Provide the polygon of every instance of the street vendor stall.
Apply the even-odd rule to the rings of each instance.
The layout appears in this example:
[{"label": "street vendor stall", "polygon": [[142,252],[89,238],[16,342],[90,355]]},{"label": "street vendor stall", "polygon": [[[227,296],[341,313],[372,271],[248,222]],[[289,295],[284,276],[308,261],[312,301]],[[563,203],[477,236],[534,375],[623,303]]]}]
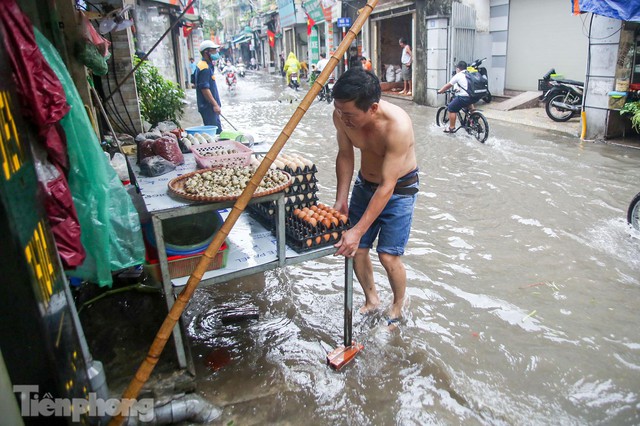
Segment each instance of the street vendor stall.
[{"label": "street vendor stall", "polygon": [[[330,255],[337,251],[333,246],[334,239],[315,236],[321,244],[315,249],[315,239],[305,251],[297,247],[297,251],[287,245],[286,228],[292,224],[293,207],[303,205],[294,203],[296,199],[311,200],[315,205],[315,200],[307,195],[292,195],[283,188],[270,194],[254,197],[250,203],[254,215],[244,212],[227,240],[227,247],[217,255],[226,261],[214,262],[211,268],[204,274],[201,285],[210,285]],[[179,196],[169,188],[171,183],[181,180],[197,171],[195,154],[184,154],[184,163],[168,173],[153,177],[143,176],[134,156],[128,158],[151,221],[152,233],[157,251],[158,261],[156,267],[165,294],[168,310],[172,307],[176,293],[186,284],[190,271],[172,266],[167,255],[163,223],[176,218],[198,214],[209,211],[218,211],[224,219],[235,201],[231,199],[212,202],[193,201]],[[347,259],[345,266],[345,346],[351,343],[352,259]],[[182,328],[177,324],[173,333],[178,361],[181,368],[191,367],[191,360],[186,357]],[[267,214],[272,214],[273,228],[265,218]],[[297,183],[294,176],[291,183]],[[290,236],[289,241],[296,243]],[[176,269],[183,272],[176,274]]]}]

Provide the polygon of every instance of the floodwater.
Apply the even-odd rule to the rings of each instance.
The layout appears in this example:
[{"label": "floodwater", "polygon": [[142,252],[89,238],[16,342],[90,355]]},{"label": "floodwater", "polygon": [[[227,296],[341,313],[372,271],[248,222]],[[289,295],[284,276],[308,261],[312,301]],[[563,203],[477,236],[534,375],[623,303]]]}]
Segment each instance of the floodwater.
[{"label": "floodwater", "polygon": [[[330,257],[197,291],[186,313],[200,393],[224,409],[219,424],[284,424],[405,425],[444,424],[640,424],[640,334],[638,307],[640,296],[640,235],[625,223],[627,205],[640,189],[640,150],[582,142],[573,138],[490,120],[491,134],[484,146],[466,135],[445,135],[435,125],[435,109],[395,100],[412,115],[422,181],[411,236],[404,259],[408,276],[408,295],[400,327],[389,331],[382,315],[393,298],[383,269],[375,258],[374,272],[383,304],[380,312],[366,316],[354,313],[354,337],[365,348],[352,363],[337,373],[325,365],[326,353],[342,343],[344,260]],[[298,105],[280,78],[249,73],[233,96],[222,90],[223,114],[238,128],[253,130],[256,140],[273,142]],[[285,147],[285,152],[297,152],[317,163],[320,201],[331,204],[335,196],[334,160],[337,151],[331,117],[332,105],[315,101]],[[258,307],[261,319],[223,326],[219,314],[229,307]],[[358,282],[354,283],[354,308],[364,303]]]}]

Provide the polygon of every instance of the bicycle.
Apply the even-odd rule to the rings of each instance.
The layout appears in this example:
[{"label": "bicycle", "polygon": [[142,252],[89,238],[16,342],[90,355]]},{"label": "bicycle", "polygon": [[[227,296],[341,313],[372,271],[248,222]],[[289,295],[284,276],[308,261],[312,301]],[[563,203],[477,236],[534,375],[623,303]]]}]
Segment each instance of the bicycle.
[{"label": "bicycle", "polygon": [[[489,134],[489,125],[487,120],[481,112],[477,111],[470,112],[467,107],[463,107],[457,114],[459,125],[452,131],[454,133],[463,128],[467,131],[467,133],[472,135],[481,143],[485,143]],[[450,96],[451,98],[456,95],[451,89],[444,92],[446,97],[445,106],[439,108],[436,115],[436,122],[439,127],[448,125],[449,121],[449,112],[447,108],[450,102]]]}]

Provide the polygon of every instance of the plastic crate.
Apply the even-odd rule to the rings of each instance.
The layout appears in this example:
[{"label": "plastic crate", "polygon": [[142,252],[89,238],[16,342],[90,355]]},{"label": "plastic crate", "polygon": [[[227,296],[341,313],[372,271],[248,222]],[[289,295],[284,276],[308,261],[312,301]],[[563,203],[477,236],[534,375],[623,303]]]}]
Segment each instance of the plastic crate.
[{"label": "plastic crate", "polygon": [[[196,145],[192,146],[191,150],[194,155],[197,164],[199,168],[234,167],[245,166],[249,164],[251,155],[253,151],[245,146],[240,142],[224,140],[213,143]],[[237,152],[233,154],[221,154],[215,155],[216,151],[233,149]],[[206,155],[208,154],[215,154],[213,155]]]},{"label": "plastic crate", "polygon": [[[168,263],[169,274],[172,279],[175,278],[189,276],[195,269],[201,258],[201,254],[196,255],[184,256],[171,256],[167,257]],[[219,269],[226,267],[229,249],[228,243],[224,242],[215,257],[209,263],[206,269],[208,271]],[[147,258],[147,263],[148,271],[153,278],[158,282],[162,282],[160,267],[158,259]]]}]

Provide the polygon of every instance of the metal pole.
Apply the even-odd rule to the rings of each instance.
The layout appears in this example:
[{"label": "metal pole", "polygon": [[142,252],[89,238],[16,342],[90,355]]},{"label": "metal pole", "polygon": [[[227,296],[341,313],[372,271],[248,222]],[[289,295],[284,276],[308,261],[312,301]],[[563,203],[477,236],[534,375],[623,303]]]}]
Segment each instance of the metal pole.
[{"label": "metal pole", "polygon": [[352,345],[352,328],[353,306],[353,258],[345,258],[345,280],[344,297],[345,295],[344,304],[344,346],[348,347]]}]

